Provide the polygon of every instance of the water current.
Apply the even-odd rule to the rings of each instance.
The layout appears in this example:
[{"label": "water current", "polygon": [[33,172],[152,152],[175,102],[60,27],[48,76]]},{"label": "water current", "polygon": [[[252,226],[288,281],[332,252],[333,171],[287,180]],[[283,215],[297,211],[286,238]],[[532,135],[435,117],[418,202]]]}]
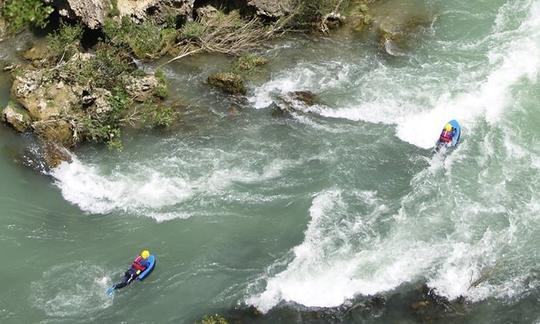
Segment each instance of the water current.
[{"label": "water current", "polygon": [[[416,286],[424,284],[450,301],[465,299],[465,311],[441,322],[496,323],[540,323],[540,137],[539,132],[540,0],[416,1],[414,9],[427,12],[434,18],[410,39],[408,48],[395,57],[383,53],[372,38],[341,30],[330,37],[292,37],[274,42],[263,54],[272,60],[266,74],[250,83],[246,102],[235,100],[207,87],[206,76],[228,66],[230,59],[218,56],[194,56],[164,67],[173,95],[189,103],[180,123],[171,130],[125,134],[123,152],[89,145],[76,150],[73,160],[44,175],[16,163],[15,156],[30,140],[1,127],[0,242],[4,264],[1,271],[0,323],[145,322],[191,323],[206,313],[230,313],[232,309],[254,306],[265,315],[244,318],[244,323],[339,322],[338,314],[331,318],[305,316],[311,311],[345,312],[376,295],[388,300],[380,310],[342,318],[344,322],[391,323],[420,321],[410,308]],[[104,292],[143,247],[157,254],[158,265],[151,277],[108,298]],[[321,103],[288,117],[273,117],[271,104],[278,95],[297,90],[308,90],[320,95]],[[431,148],[445,122],[455,118],[463,124],[463,143],[447,155],[432,155]],[[386,1],[379,6],[380,19],[406,11],[408,1]],[[0,104],[8,102],[10,81],[6,74],[0,74]],[[12,57],[25,40],[0,45],[0,57]],[[231,114],[230,106],[240,107]]]}]

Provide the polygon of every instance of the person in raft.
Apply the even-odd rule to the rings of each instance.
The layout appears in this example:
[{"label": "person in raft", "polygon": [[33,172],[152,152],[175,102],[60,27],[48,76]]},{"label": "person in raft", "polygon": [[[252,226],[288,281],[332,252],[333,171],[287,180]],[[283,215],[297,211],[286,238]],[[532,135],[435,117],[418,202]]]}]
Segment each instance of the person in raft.
[{"label": "person in raft", "polygon": [[447,123],[444,128],[440,136],[439,141],[440,144],[448,145],[448,144],[452,143],[453,138],[456,132],[456,131],[450,123]]},{"label": "person in raft", "polygon": [[148,259],[151,253],[147,250],[143,250],[134,260],[130,268],[124,273],[124,277],[121,283],[115,284],[112,289],[115,290],[123,288],[130,284],[134,280],[139,276],[139,274],[143,272],[149,265]]}]

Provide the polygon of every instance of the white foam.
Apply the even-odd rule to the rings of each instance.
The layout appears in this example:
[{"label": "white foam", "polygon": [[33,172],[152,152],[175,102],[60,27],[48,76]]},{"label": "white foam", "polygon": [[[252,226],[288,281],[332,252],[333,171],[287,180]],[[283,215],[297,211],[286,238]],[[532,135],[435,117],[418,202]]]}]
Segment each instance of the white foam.
[{"label": "white foam", "polygon": [[111,283],[111,278],[104,276],[104,270],[94,265],[82,263],[77,263],[58,265],[44,272],[41,279],[32,283],[32,301],[35,306],[45,312],[47,316],[56,317],[80,317],[82,318],[98,314],[102,310],[111,306],[113,300],[107,296],[105,292]]},{"label": "white foam", "polygon": [[[357,295],[371,295],[392,290],[406,282],[425,280],[438,294],[453,299],[463,296],[472,301],[479,301],[489,297],[506,298],[518,296],[531,287],[524,286],[529,270],[535,268],[535,260],[508,260],[503,251],[508,245],[512,247],[511,254],[522,253],[536,232],[522,236],[538,225],[537,207],[522,203],[516,207],[507,182],[523,177],[524,169],[533,173],[538,155],[512,140],[505,131],[504,119],[506,112],[515,112],[512,94],[513,87],[525,79],[535,84],[540,64],[540,2],[519,2],[529,8],[528,18],[514,30],[504,30],[502,24],[509,20],[500,16],[512,14],[517,6],[502,6],[490,41],[489,60],[484,77],[478,79],[476,74],[466,92],[446,92],[433,99],[433,107],[418,107],[411,101],[401,103],[394,97],[374,98],[359,105],[334,109],[322,107],[317,112],[324,116],[379,123],[396,124],[399,138],[421,147],[431,147],[443,124],[450,119],[459,119],[467,130],[489,122],[492,126],[486,136],[484,149],[477,153],[477,158],[451,157],[444,159],[436,156],[428,168],[415,176],[411,183],[411,192],[403,198],[392,228],[385,236],[378,235],[374,223],[362,224],[362,218],[381,217],[375,206],[384,203],[376,198],[370,204],[365,195],[358,198],[370,207],[362,215],[354,215],[353,199],[344,197],[344,191],[337,189],[322,192],[314,198],[310,212],[311,219],[302,243],[293,249],[293,258],[285,268],[274,272],[272,267],[262,280],[263,288],[246,300],[264,313],[281,302],[295,302],[306,306],[327,307],[339,306]],[[532,194],[531,201],[537,201],[537,179],[533,179],[521,194]],[[477,178],[467,179],[456,175],[471,167],[482,169]],[[502,129],[502,141],[505,151],[503,155],[493,137]],[[359,233],[368,233],[365,244],[350,241]],[[479,188],[470,193],[471,185]],[[471,149],[464,145],[459,149]]]},{"label": "white foam", "polygon": [[248,99],[254,108],[261,109],[269,107],[277,96],[284,95],[293,91],[306,90],[310,90],[317,93],[329,89],[339,87],[347,83],[350,78],[350,73],[353,65],[332,61],[321,62],[319,65],[301,64],[291,70],[285,71],[263,85],[254,89],[253,93]]},{"label": "white foam", "polygon": [[264,165],[260,172],[240,167],[227,168],[226,164],[216,163],[214,170],[198,177],[189,177],[178,172],[173,175],[165,167],[169,168],[175,165],[184,165],[185,161],[180,161],[176,159],[169,159],[166,165],[136,165],[136,172],[131,172],[127,169],[104,172],[98,166],[80,161],[76,156],[72,156],[72,163],[63,163],[51,172],[57,186],[66,200],[76,205],[84,211],[95,214],[106,214],[115,211],[122,211],[152,218],[159,222],[175,219],[186,219],[192,215],[178,207],[191,199],[196,195],[219,195],[236,183],[255,183],[272,179],[280,176],[283,170],[292,165],[291,161],[280,159],[275,159]]},{"label": "white foam", "polygon": [[406,271],[395,272],[394,269],[414,269],[415,258],[402,258],[397,256],[392,260],[393,266],[383,270],[384,274],[367,271],[359,273],[360,269],[374,269],[380,260],[376,256],[380,251],[367,252],[361,251],[355,255],[347,241],[352,235],[368,237],[375,234],[368,228],[386,211],[386,207],[382,205],[374,192],[347,193],[360,201],[364,207],[369,209],[370,213],[362,218],[351,218],[347,215],[350,211],[342,196],[344,192],[334,189],[323,191],[314,197],[310,212],[311,220],[306,231],[304,243],[294,248],[294,258],[284,271],[268,279],[266,287],[263,293],[250,297],[247,302],[254,305],[262,311],[266,312],[281,301],[291,301],[308,306],[338,306],[361,291],[367,294],[376,293],[382,287],[389,287],[399,283],[408,276]]},{"label": "white foam", "polygon": [[184,201],[193,195],[193,190],[184,179],[177,177],[170,177],[153,170],[147,170],[149,173],[134,174],[115,172],[109,175],[102,174],[96,166],[85,164],[74,157],[72,163],[63,163],[50,173],[56,178],[56,184],[60,189],[65,199],[75,204],[85,211],[98,214],[104,214],[116,210],[132,211],[142,208],[157,208],[173,205]]},{"label": "white foam", "polygon": [[[532,4],[521,1],[512,5],[506,5],[502,7],[495,23],[493,34],[477,46],[485,44],[493,49],[488,52],[489,63],[481,69],[490,70],[485,76],[465,65],[455,63],[461,74],[470,75],[474,79],[460,78],[449,82],[468,83],[466,92],[456,92],[454,83],[447,85],[448,91],[440,93],[438,89],[430,89],[412,78],[407,82],[397,83],[396,76],[383,64],[379,64],[376,70],[369,72],[368,77],[362,77],[363,82],[358,85],[361,102],[339,107],[317,107],[311,111],[327,117],[396,125],[396,133],[400,139],[423,148],[429,148],[433,146],[444,124],[451,119],[458,119],[466,129],[480,117],[492,123],[496,123],[506,108],[511,107],[511,91],[513,86],[523,78],[536,79],[540,65],[540,17],[537,3]],[[344,63],[341,68],[346,72],[338,74],[335,82],[328,82],[323,69],[319,66],[302,66],[286,72],[257,89],[250,100],[256,108],[267,108],[272,102],[274,93],[284,94],[290,91],[302,90],[323,91],[341,85],[351,84],[349,72],[352,68],[352,64]],[[529,17],[515,30],[508,31],[504,29],[516,7],[530,6]],[[427,75],[424,82],[430,83],[433,76]],[[386,86],[384,82],[394,82],[394,85]],[[363,92],[375,92],[370,95],[362,95]],[[410,78],[400,74],[399,78]],[[419,101],[419,98],[428,99]]]}]

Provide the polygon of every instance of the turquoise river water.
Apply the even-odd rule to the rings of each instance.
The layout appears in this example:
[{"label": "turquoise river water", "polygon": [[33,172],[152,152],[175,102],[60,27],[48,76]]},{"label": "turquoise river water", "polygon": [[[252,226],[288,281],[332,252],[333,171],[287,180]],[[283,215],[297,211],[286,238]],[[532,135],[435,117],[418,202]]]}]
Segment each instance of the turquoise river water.
[{"label": "turquoise river water", "polygon": [[[415,323],[423,319],[410,308],[418,286],[424,284],[450,301],[461,300],[460,310],[443,312],[435,321],[448,323],[540,323],[540,84],[540,0],[425,0],[413,4],[433,16],[432,22],[417,32],[407,48],[393,56],[382,53],[372,38],[345,32],[322,38],[294,37],[278,41],[264,53],[271,61],[268,74],[249,84],[247,100],[238,102],[204,85],[207,75],[229,65],[228,58],[203,56],[188,58],[164,67],[173,94],[190,103],[181,124],[168,131],[126,134],[122,153],[97,146],[85,146],[75,151],[73,160],[44,175],[17,162],[15,157],[31,140],[4,127],[0,127],[0,248],[3,264],[0,273],[0,323],[191,323],[208,313],[220,313],[244,323]],[[133,257],[145,247],[157,255],[158,264],[153,274],[108,298],[104,289],[118,280]],[[277,95],[296,90],[311,90],[324,102],[290,117],[273,117],[270,106]],[[446,120],[457,118],[464,127],[463,144],[445,156],[433,155],[430,150]],[[384,1],[380,6],[381,20],[407,11],[408,1]],[[10,58],[23,47],[24,40],[0,44],[0,58]],[[0,74],[0,104],[7,104],[10,82],[7,74]],[[366,306],[371,295],[387,301],[375,311]],[[250,315],[249,306],[255,306],[263,315]],[[236,114],[227,111],[231,104],[241,106]]]}]

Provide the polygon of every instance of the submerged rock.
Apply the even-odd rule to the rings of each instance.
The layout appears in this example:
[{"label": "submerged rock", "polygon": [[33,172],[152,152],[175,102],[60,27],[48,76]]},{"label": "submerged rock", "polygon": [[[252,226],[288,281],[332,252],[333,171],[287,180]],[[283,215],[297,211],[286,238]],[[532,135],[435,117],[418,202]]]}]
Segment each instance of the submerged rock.
[{"label": "submerged rock", "polygon": [[421,299],[411,304],[410,307],[414,312],[416,316],[421,318],[425,322],[429,322],[446,317],[462,316],[465,312],[464,305],[465,307],[464,298],[459,298],[453,301],[448,300],[447,298],[439,295],[432,289],[430,289],[427,285],[423,284],[417,289],[421,294]]},{"label": "submerged rock", "polygon": [[235,104],[231,104],[227,109],[227,115],[230,117],[235,117],[239,115],[241,111],[241,107]]},{"label": "submerged rock", "polygon": [[212,75],[208,77],[208,83],[212,86],[220,89],[227,93],[234,94],[246,94],[246,90],[243,79],[237,74],[232,72],[223,72],[217,73]]},{"label": "submerged rock", "polygon": [[72,161],[71,155],[69,151],[65,148],[55,143],[51,142],[47,142],[43,144],[43,157],[47,166],[52,169],[57,167],[63,162],[71,163]]},{"label": "submerged rock", "polygon": [[405,54],[412,41],[421,28],[427,26],[432,23],[434,16],[424,7],[417,4],[410,4],[406,6],[391,6],[391,4],[381,3],[380,5],[370,7],[370,11],[373,15],[373,22],[378,38],[379,47],[387,53],[393,56],[401,56]]},{"label": "submerged rock", "polygon": [[32,61],[33,66],[41,66],[48,57],[49,53],[49,50],[45,43],[41,43],[33,46],[22,54],[23,58],[27,60]]},{"label": "submerged rock", "polygon": [[309,108],[315,105],[319,102],[317,95],[310,91],[303,90],[305,91],[297,91],[289,92],[283,95],[280,95],[274,103],[275,104],[273,112],[273,116],[278,116],[291,113],[292,112],[309,112]]}]

